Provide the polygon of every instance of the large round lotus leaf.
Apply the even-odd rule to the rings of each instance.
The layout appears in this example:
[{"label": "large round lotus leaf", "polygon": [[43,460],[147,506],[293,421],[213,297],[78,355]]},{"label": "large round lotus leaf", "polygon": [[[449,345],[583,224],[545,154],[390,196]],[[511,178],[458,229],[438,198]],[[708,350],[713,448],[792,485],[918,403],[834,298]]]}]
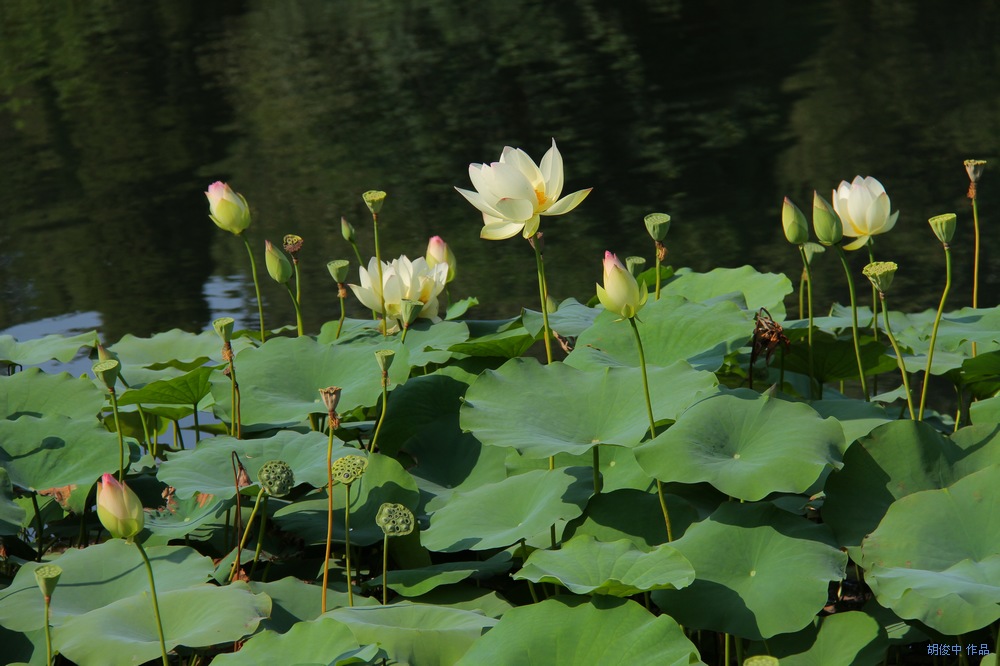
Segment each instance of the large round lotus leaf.
[{"label": "large round lotus leaf", "polygon": [[512,609],[503,616],[498,624],[477,642],[458,663],[462,666],[578,666],[584,664],[627,664],[631,666],[685,666],[702,663],[696,649],[673,619],[665,615],[654,616],[633,601],[603,597],[589,599],[559,597]]},{"label": "large round lotus leaf", "polygon": [[[241,418],[245,430],[258,430],[280,425],[296,425],[308,420],[310,414],[326,415],[327,411],[320,397],[319,389],[336,385],[343,389],[338,411],[345,414],[360,406],[373,406],[381,394],[381,374],[371,345],[322,345],[307,337],[271,338],[261,347],[247,349],[236,355],[235,364],[240,391]],[[212,392],[216,402],[215,410],[220,419],[229,422],[230,400],[230,381],[214,380]],[[394,386],[405,380],[408,374],[408,364],[398,354],[390,370],[390,382]]]},{"label": "large round lotus leaf", "polygon": [[195,369],[183,375],[163,380],[154,381],[142,387],[125,391],[118,399],[119,405],[139,404],[144,405],[197,405],[210,392],[211,384],[211,374],[217,370],[211,367],[203,366]]},{"label": "large round lotus leaf", "polygon": [[[324,617],[314,621],[297,623],[286,633],[282,634],[272,631],[264,631],[250,638],[238,652],[218,655],[211,662],[217,666],[258,666],[262,664],[328,664],[353,663],[346,660],[359,655],[360,645],[349,628],[333,618]],[[373,645],[364,654],[370,658],[377,657],[378,647]]]},{"label": "large round lotus leaf", "polygon": [[48,416],[41,418],[24,416],[16,420],[0,420],[0,468],[5,468],[14,486],[36,491],[72,485],[90,485],[104,473],[118,468],[119,446],[117,435],[109,432],[93,420],[85,422],[60,416]]},{"label": "large round lotus leaf", "polygon": [[[161,653],[158,630],[149,595],[141,594],[121,599],[85,614],[69,618],[53,632],[54,648],[79,666],[129,666],[158,658]],[[259,622],[270,614],[271,600],[265,595],[253,595],[243,582],[223,587],[205,585],[177,590],[161,591],[157,580],[157,593],[165,643],[168,651],[178,646],[201,647],[236,641],[254,632]],[[64,584],[60,579],[60,593]]]},{"label": "large round lotus leaf", "polygon": [[[485,579],[508,571],[511,566],[511,555],[504,550],[493,557],[483,561],[447,562],[430,566],[389,572],[388,587],[398,594],[407,597],[414,597],[423,595],[440,586],[454,584],[470,578]],[[374,588],[382,586],[382,575],[365,583],[368,587]]]},{"label": "large round lotus leaf", "polygon": [[851,446],[844,455],[844,467],[830,475],[825,488],[826,496],[822,512],[824,520],[837,536],[838,542],[853,551],[869,533],[875,529],[892,503],[917,491],[941,488],[1000,459],[1000,436],[994,425],[984,424],[963,428],[949,439],[930,426],[919,422],[905,420],[891,422],[877,428]]},{"label": "large round lotus leaf", "polygon": [[[415,481],[395,459],[377,453],[368,455],[368,465],[360,479],[349,486],[351,540],[352,546],[366,546],[383,540],[384,534],[375,521],[376,514],[383,503],[398,503],[414,510],[419,505],[420,497]],[[296,534],[310,544],[325,543],[327,531],[327,498],[324,487],[323,491],[311,494],[306,498],[284,506],[275,513],[275,521],[285,530]],[[335,483],[333,497],[333,540],[344,543],[345,485]],[[325,465],[325,448],[322,459]]]},{"label": "large round lotus leaf", "polygon": [[74,336],[50,335],[37,339],[20,342],[11,335],[0,335],[0,364],[7,365],[38,365],[54,359],[66,364],[73,359],[81,347],[92,347],[97,337],[97,331],[91,331]]},{"label": "large round lotus leaf", "polygon": [[389,395],[385,421],[379,435],[378,444],[380,452],[393,455],[401,449],[409,439],[422,434],[436,434],[444,430],[458,431],[458,412],[468,385],[441,372],[409,378],[404,384],[393,389]]},{"label": "large round lotus leaf", "polygon": [[516,358],[522,355],[535,341],[535,337],[522,324],[521,317],[504,320],[468,320],[464,322],[469,328],[470,340],[451,346],[449,351],[476,357]]},{"label": "large round lotus leaf", "polygon": [[[548,313],[550,329],[565,337],[575,337],[591,326],[602,310],[598,308],[592,308],[585,305],[573,298],[568,298],[558,304],[556,310]],[[541,312],[523,308],[521,319],[524,326],[532,335],[537,336],[541,334],[544,324]]]},{"label": "large round lotus leaf", "polygon": [[[815,332],[813,338],[813,363],[812,370],[815,380],[825,383],[847,380],[856,380],[858,373],[857,357],[854,348],[852,337],[849,330],[844,335],[837,336],[821,331]],[[898,366],[894,356],[887,354],[884,343],[864,336],[860,343],[861,361],[867,373],[876,374],[896,371]],[[786,372],[792,372],[808,376],[809,370],[808,345],[805,338],[805,332],[801,332],[789,336],[793,341],[784,359]]]},{"label": "large round lotus leaf", "polygon": [[[997,349],[995,342],[1000,342],[1000,306],[996,307],[976,309],[969,307],[943,314],[939,326],[935,347],[935,359],[939,351],[959,351],[964,353],[972,350],[967,343],[977,341],[979,354]],[[926,352],[932,332],[936,311],[931,309],[918,313],[909,313],[905,315],[909,326],[899,328],[898,338],[901,344]]]},{"label": "large round lotus leaf", "polygon": [[987,399],[978,401],[969,406],[969,413],[972,423],[977,424],[994,424],[1000,422],[1000,395]]},{"label": "large round lotus leaf", "polygon": [[[512,359],[495,371],[486,371],[468,390],[460,418],[462,428],[471,431],[483,444],[515,448],[528,458],[543,458],[561,453],[584,454],[597,444],[634,446],[643,438],[649,427],[641,369],[621,367],[580,370],[561,363],[542,365],[533,359]],[[684,408],[715,388],[717,380],[711,373],[693,370],[686,362],[678,362],[667,368],[649,367],[648,374],[655,419],[676,419]]]},{"label": "large round lotus leaf", "polygon": [[692,301],[703,302],[735,292],[742,294],[748,310],[754,312],[762,307],[768,309],[776,319],[781,319],[785,313],[784,306],[784,297],[793,291],[792,283],[784,274],[762,273],[748,265],[737,268],[717,268],[705,273],[698,273],[685,268],[679,269],[671,280],[661,287],[661,296],[682,296]]},{"label": "large round lotus leaf", "polygon": [[832,540],[826,528],[767,504],[746,504],[726,503],[707,519],[691,526],[684,536],[670,544],[688,558],[698,575],[692,586],[679,590],[663,590],[652,593],[656,604],[686,627],[718,631],[756,640],[799,630],[809,624],[826,603],[830,581],[843,579],[847,556],[830,544]]},{"label": "large round lotus leaf", "polygon": [[834,418],[838,421],[844,431],[844,441],[840,448],[841,454],[855,441],[868,434],[877,427],[893,420],[883,407],[874,403],[851,399],[827,399],[810,402],[810,406],[824,419]]},{"label": "large round lotus leaf", "polygon": [[396,362],[405,358],[411,367],[423,367],[431,363],[442,364],[447,362],[454,354],[449,351],[450,347],[465,342],[469,337],[469,330],[464,322],[444,321],[432,323],[424,318],[414,323],[408,332],[404,343],[401,335],[397,334],[386,337],[381,334],[378,323],[368,319],[365,325],[347,334],[343,330],[340,340],[336,338],[337,321],[331,321],[324,324],[317,339],[321,345],[334,344],[349,346],[367,347],[371,353],[378,349],[389,349],[396,352]]},{"label": "large round lotus leaf", "polygon": [[[627,539],[643,551],[649,551],[655,546],[666,541],[667,535],[665,523],[657,494],[636,489],[619,489],[592,496],[583,514],[569,523],[564,534],[566,539],[579,535],[589,535],[600,541],[606,542]],[[671,530],[676,537],[684,533],[690,524],[698,518],[696,510],[681,497],[666,492],[665,498],[671,523]]]},{"label": "large round lotus leaf", "polygon": [[142,543],[146,546],[166,544],[175,539],[185,539],[193,541],[208,540],[216,530],[224,529],[228,510],[233,506],[233,501],[204,493],[194,493],[191,497],[184,499],[173,498],[163,506],[146,513],[145,528],[151,535]]},{"label": "large round lotus leaf", "polygon": [[889,608],[904,619],[915,619],[946,635],[964,634],[985,627],[1000,617],[1000,465],[992,465],[965,477],[946,488],[913,493],[891,504],[879,526],[862,543],[862,565],[866,570],[865,578],[880,604]]},{"label": "large round lotus leaf", "polygon": [[19,533],[26,514],[25,510],[13,500],[13,486],[5,469],[0,466],[0,535],[11,535]]},{"label": "large round lotus leaf", "polygon": [[874,666],[882,663],[889,645],[886,631],[875,618],[863,612],[849,611],[823,617],[818,627],[812,623],[800,632],[773,637],[766,644],[755,644],[751,650],[769,650],[771,654],[780,657],[780,666],[842,666],[847,663],[856,666]]},{"label": "large round lotus leaf", "polygon": [[105,404],[107,394],[98,389],[89,378],[74,378],[66,373],[51,375],[32,368],[12,375],[0,377],[0,418],[15,419],[23,415],[39,417],[56,415],[79,419],[92,419]]},{"label": "large round lotus leaf", "polygon": [[455,664],[485,630],[494,626],[498,621],[475,612],[434,606],[401,603],[388,606],[342,608],[331,611],[325,615],[345,624],[350,628],[359,644],[379,644],[394,662],[414,664]]},{"label": "large round lotus leaf", "polygon": [[624,539],[608,543],[602,543],[585,534],[564,542],[558,550],[536,550],[529,556],[520,570],[512,576],[516,579],[545,583],[560,584],[575,594],[601,594],[626,597],[647,591],[662,589],[679,589],[691,584],[695,576],[694,568],[681,553],[667,544],[659,545],[646,552],[639,549],[629,540]]},{"label": "large round lotus leaf", "polygon": [[462,433],[458,425],[458,415],[456,411],[448,423],[440,423],[440,430],[420,429],[419,434],[408,440],[403,453],[416,460],[416,465],[409,468],[421,491],[424,511],[431,512],[435,511],[445,504],[453,492],[476,488],[484,484],[502,481],[507,477],[505,463],[507,449],[484,446],[470,433]]},{"label": "large round lotus leaf", "polygon": [[[647,364],[666,367],[684,359],[699,370],[715,371],[721,366],[726,355],[749,342],[753,329],[752,316],[731,301],[720,301],[707,304],[691,302],[679,296],[663,296],[658,300],[651,299],[636,318],[643,345]],[[594,325],[579,335],[574,350],[566,359],[567,364],[583,369],[619,365],[637,367],[639,363],[634,334],[630,325],[606,310],[596,318]]]},{"label": "large round lotus leaf", "polygon": [[788,402],[742,388],[711,396],[695,404],[682,414],[675,424],[652,440],[635,448],[636,459],[646,472],[662,481],[676,481],[686,483],[708,482],[728,496],[756,502],[772,492],[804,492],[828,466],[836,465],[844,438],[842,429],[835,420],[822,418],[806,404]]},{"label": "large round lotus leaf", "polygon": [[[59,627],[70,618],[84,614],[130,596],[148,594],[148,581],[145,568],[136,546],[118,538],[80,550],[71,548],[52,561],[63,569],[57,593],[52,596],[50,623]],[[213,569],[212,560],[187,547],[161,546],[146,549],[154,571],[158,593],[200,585],[209,579]],[[9,587],[0,592],[0,625],[19,631],[29,631],[44,627],[44,604],[33,573],[40,564],[28,563],[20,569]]]},{"label": "large round lotus leaf", "polygon": [[468,491],[453,494],[448,503],[431,517],[430,527],[421,534],[421,543],[428,549],[434,551],[484,550],[494,548],[503,548],[544,531],[559,520],[569,520],[581,514],[585,503],[593,492],[592,470],[577,467],[551,470],[534,470]]},{"label": "large round lotus leaf", "polygon": [[[237,452],[252,481],[256,480],[258,471],[263,464],[272,460],[283,460],[293,468],[296,484],[304,483],[317,487],[326,487],[328,480],[326,468],[327,436],[317,432],[298,433],[292,430],[283,430],[269,438],[241,440],[226,436],[221,436],[202,440],[195,450],[178,451],[159,467],[158,477],[162,482],[174,487],[179,498],[191,497],[197,492],[214,494],[222,499],[235,496],[232,453]],[[358,450],[345,447],[339,440],[334,439],[334,459]]]},{"label": "large round lotus leaf", "polygon": [[[117,354],[125,373],[129,373],[129,366],[159,370],[169,367],[187,371],[201,366],[210,361],[218,365],[222,363],[222,342],[216,333],[211,330],[196,334],[175,329],[166,332],[158,333],[148,338],[140,338],[127,333],[120,341],[111,346],[108,350]],[[248,338],[239,337],[234,339],[231,343],[236,353],[253,345]],[[129,374],[125,374],[129,382],[134,381]]]},{"label": "large round lotus leaf", "polygon": [[[315,620],[321,615],[322,587],[318,584],[312,584],[295,577],[290,576],[269,582],[249,581],[249,587],[254,594],[265,594],[272,599],[271,615],[261,623],[261,628],[280,633],[285,633],[298,623]],[[327,593],[327,605],[329,609],[345,606],[349,604],[345,583],[330,579]],[[355,593],[353,597],[353,605],[378,605],[380,600]]]}]

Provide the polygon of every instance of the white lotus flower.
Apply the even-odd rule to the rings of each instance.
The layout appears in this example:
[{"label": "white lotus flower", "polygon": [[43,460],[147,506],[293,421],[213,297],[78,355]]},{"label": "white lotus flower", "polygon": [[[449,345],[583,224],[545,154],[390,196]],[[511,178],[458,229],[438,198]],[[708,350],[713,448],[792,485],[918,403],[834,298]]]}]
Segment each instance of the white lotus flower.
[{"label": "white lotus flower", "polygon": [[544,155],[539,166],[522,150],[508,146],[504,148],[499,161],[491,164],[470,164],[469,175],[476,192],[455,187],[467,200],[483,213],[484,226],[481,232],[481,238],[496,240],[509,238],[519,233],[525,238],[531,238],[537,233],[540,223],[540,215],[561,215],[575,209],[593,189],[580,190],[560,199],[563,186],[563,161],[553,138],[551,147]]},{"label": "white lotus flower", "polygon": [[[360,285],[349,285],[356,296],[364,306],[383,315],[388,319],[402,320],[402,301],[407,300],[419,301],[424,304],[418,316],[435,320],[439,309],[438,296],[444,289],[448,272],[448,263],[440,263],[431,268],[423,257],[412,261],[404,255],[388,263],[382,261],[382,283],[378,284],[378,267],[376,257],[370,260],[368,268],[359,267]],[[384,300],[385,312],[381,310],[381,300]]]},{"label": "white lotus flower", "polygon": [[890,214],[890,200],[881,183],[876,178],[856,176],[853,182],[842,181],[837,189],[833,191],[833,206],[843,223],[843,235],[857,239],[844,246],[844,250],[856,250],[866,245],[872,236],[887,232],[892,229],[898,216],[898,211]]}]

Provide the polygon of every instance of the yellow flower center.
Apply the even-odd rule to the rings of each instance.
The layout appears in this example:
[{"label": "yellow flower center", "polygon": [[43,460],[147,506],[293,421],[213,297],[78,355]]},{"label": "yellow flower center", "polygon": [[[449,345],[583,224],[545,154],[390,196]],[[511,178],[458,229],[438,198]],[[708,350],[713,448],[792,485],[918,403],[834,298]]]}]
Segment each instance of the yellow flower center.
[{"label": "yellow flower center", "polygon": [[544,190],[535,189],[534,191],[539,205],[540,206],[544,204],[546,200],[546,198]]}]

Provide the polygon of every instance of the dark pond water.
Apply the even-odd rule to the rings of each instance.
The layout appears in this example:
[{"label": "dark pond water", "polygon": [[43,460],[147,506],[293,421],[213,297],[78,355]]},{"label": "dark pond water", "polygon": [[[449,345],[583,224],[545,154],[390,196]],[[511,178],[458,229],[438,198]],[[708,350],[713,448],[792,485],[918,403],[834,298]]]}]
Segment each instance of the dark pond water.
[{"label": "dark pond water", "polygon": [[[554,296],[591,297],[604,250],[653,257],[641,220],[648,211],[667,211],[675,220],[668,239],[671,263],[701,270],[750,264],[761,270],[799,274],[798,257],[779,231],[780,202],[786,194],[807,209],[814,188],[827,196],[836,184],[859,173],[880,178],[901,214],[896,229],[876,242],[877,257],[900,263],[893,305],[912,311],[937,305],[944,258],[925,221],[933,214],[956,211],[954,307],[970,303],[972,227],[963,159],[1000,157],[1000,6],[993,2],[908,3],[823,0],[808,2],[525,0],[483,2],[434,0],[161,2],[4,0],[0,11],[0,329],[22,338],[97,327],[108,340],[178,327],[201,331],[224,312],[252,327],[255,311],[243,244],[210,223],[203,191],[212,180],[227,180],[250,201],[255,217],[248,237],[262,257],[264,241],[292,232],[304,237],[302,288],[307,329],[337,316],[336,292],[324,264],[352,253],[339,234],[342,214],[358,227],[361,246],[371,252],[371,236],[360,194],[373,187],[390,193],[383,214],[385,256],[422,255],[428,237],[439,233],[453,246],[460,265],[452,296],[477,295],[480,317],[511,315],[537,299],[532,252],[524,240],[480,241],[480,216],[452,188],[468,186],[467,163],[495,160],[508,143],[539,159],[554,136],[564,156],[568,191],[593,186],[593,194],[572,214],[544,220],[549,278]],[[981,189],[985,271],[981,305],[996,305],[998,232],[995,164],[987,167]],[[847,299],[840,266],[829,255],[818,264],[817,293],[820,303]],[[286,293],[265,277],[264,296],[271,326],[295,321]],[[851,255],[858,275],[867,257]]]}]

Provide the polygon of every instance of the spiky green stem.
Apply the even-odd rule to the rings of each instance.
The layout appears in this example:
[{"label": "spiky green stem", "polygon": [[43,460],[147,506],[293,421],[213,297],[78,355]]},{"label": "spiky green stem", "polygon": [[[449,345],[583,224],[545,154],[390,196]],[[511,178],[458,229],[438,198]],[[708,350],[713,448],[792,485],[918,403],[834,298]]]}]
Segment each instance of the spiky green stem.
[{"label": "spiky green stem", "polygon": [[150,561],[142,545],[137,541],[133,541],[140,553],[145,565],[149,582],[155,619],[157,624],[158,635],[161,649],[162,662],[164,666],[169,666],[167,653],[158,602],[153,573]]},{"label": "spiky green stem", "polygon": [[266,338],[263,314],[263,308],[255,259],[251,248],[248,239],[241,234],[240,236],[244,241],[250,260],[251,265],[252,277],[254,284],[258,308],[260,332],[261,343],[265,342]]},{"label": "spiky green stem", "polygon": [[852,335],[862,392],[866,401],[869,399],[863,364],[861,359],[860,350],[856,299],[854,283],[843,247],[837,246],[838,254],[840,258],[844,269],[848,284],[851,303],[852,319]]},{"label": "spiky green stem", "polygon": [[922,421],[924,412],[934,352],[938,330],[946,299],[949,293],[951,286],[951,258],[949,245],[946,243],[943,244],[946,260],[946,283],[939,304],[933,326],[927,363],[922,385],[918,414],[918,420]]},{"label": "spiky green stem", "polygon": [[300,306],[298,299],[288,283],[285,284],[293,304],[296,313],[297,331],[298,336],[301,337],[304,335],[303,328],[303,324]]},{"label": "spiky green stem", "polygon": [[898,366],[900,370],[910,416],[911,420],[915,420],[916,417],[906,370],[899,347],[892,332],[884,293],[880,293],[880,298],[887,335],[894,350],[896,357]]},{"label": "spiky green stem", "polygon": [[330,561],[333,527],[333,483],[332,456],[334,429],[332,423],[329,427],[326,467],[328,474],[327,484],[328,500],[327,532],[325,548],[321,601],[321,614],[326,612],[327,608],[327,599],[329,568],[329,559]]}]

